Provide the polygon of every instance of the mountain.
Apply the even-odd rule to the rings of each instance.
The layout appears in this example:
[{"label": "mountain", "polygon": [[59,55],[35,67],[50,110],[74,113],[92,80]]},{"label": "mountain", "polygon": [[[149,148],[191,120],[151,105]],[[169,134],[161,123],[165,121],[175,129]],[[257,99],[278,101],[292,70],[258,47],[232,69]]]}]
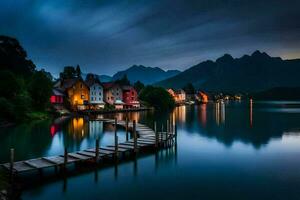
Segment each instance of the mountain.
[{"label": "mountain", "polygon": [[[112,77],[107,75],[97,75],[96,73],[96,77],[102,82],[110,82],[112,79]],[[81,75],[84,80],[86,79],[87,74],[86,73],[82,73]]]},{"label": "mountain", "polygon": [[164,87],[181,88],[188,83],[192,83],[197,89],[202,89],[211,91],[246,92],[250,92],[266,90],[271,88],[280,87],[299,87],[300,85],[299,77],[300,69],[300,59],[288,60],[283,60],[278,57],[272,57],[264,52],[256,51],[251,55],[245,55],[240,58],[234,58],[230,55],[226,54],[215,61],[210,61],[210,60],[197,64],[175,76],[154,84]]},{"label": "mountain", "polygon": [[131,83],[133,83],[139,80],[145,84],[150,84],[169,78],[174,76],[180,73],[180,71],[176,70],[171,70],[165,71],[160,68],[156,67],[155,68],[142,66],[143,65],[133,65],[133,66],[123,71],[120,71],[113,75],[112,79],[114,80],[121,79],[126,74],[128,78]]}]

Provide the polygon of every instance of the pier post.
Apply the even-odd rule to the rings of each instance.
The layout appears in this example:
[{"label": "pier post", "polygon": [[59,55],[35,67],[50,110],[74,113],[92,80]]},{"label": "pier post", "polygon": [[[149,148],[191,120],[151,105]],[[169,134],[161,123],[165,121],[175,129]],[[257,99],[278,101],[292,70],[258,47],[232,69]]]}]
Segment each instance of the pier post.
[{"label": "pier post", "polygon": [[117,128],[117,118],[115,118],[115,135],[114,133],[115,141],[115,158],[119,157],[118,156],[118,143]]},{"label": "pier post", "polygon": [[167,126],[166,137],[166,141],[167,147],[169,142],[168,139],[168,135],[170,130],[169,121],[168,119],[167,121]]},{"label": "pier post", "polygon": [[95,152],[95,162],[97,163],[99,159],[99,138],[96,139]]},{"label": "pier post", "polygon": [[129,139],[129,135],[128,126],[128,117],[126,117],[126,141],[130,140]]},{"label": "pier post", "polygon": [[164,127],[162,122],[161,133],[161,142],[163,147],[164,145],[164,138],[163,140],[164,136],[163,134],[164,130]]},{"label": "pier post", "polygon": [[175,139],[175,145],[177,145],[177,126],[175,122],[174,128],[175,130],[174,129]]},{"label": "pier post", "polygon": [[136,122],[137,121],[133,120],[133,129],[134,143],[134,152],[137,153],[137,139],[136,126]]},{"label": "pier post", "polygon": [[155,139],[155,147],[158,148],[159,138],[158,139],[157,125],[155,120],[154,125]]},{"label": "pier post", "polygon": [[64,169],[66,169],[66,167],[68,160],[68,154],[66,146],[64,149]]},{"label": "pier post", "polygon": [[11,148],[10,151],[10,171],[11,179],[13,179],[13,175],[14,161],[14,148]]}]

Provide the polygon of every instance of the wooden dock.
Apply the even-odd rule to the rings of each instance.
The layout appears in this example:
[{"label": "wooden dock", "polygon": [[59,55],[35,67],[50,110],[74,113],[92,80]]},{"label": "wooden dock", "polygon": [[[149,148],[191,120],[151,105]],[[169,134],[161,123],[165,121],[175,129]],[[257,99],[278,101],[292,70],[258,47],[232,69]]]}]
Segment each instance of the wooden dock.
[{"label": "wooden dock", "polygon": [[[57,168],[66,168],[68,164],[80,162],[91,161],[97,163],[101,160],[105,161],[105,158],[110,158],[118,160],[123,159],[127,155],[135,155],[142,152],[147,149],[153,150],[157,150],[161,148],[166,148],[172,146],[176,141],[176,125],[171,125],[168,120],[165,133],[162,129],[159,133],[156,128],[156,124],[154,121],[154,130],[140,123],[125,121],[120,121],[108,119],[102,119],[101,121],[114,124],[115,130],[115,138],[114,144],[103,147],[99,146],[99,139],[96,139],[94,148],[84,150],[75,152],[67,152],[66,147],[64,154],[55,156],[37,158],[33,159],[14,162],[14,149],[11,149],[11,160],[9,163],[1,164],[1,166],[6,169],[12,174],[19,174],[25,172],[36,170],[40,171],[45,168],[54,167],[57,171]],[[126,128],[126,141],[119,143],[117,133],[117,125]],[[133,137],[131,140],[129,136],[130,132]]]}]

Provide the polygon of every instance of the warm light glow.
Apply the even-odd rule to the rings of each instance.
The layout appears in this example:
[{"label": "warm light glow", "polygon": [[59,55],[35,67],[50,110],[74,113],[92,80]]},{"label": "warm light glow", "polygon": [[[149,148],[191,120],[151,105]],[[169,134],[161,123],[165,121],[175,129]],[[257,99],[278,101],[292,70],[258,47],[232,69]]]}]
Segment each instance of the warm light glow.
[{"label": "warm light glow", "polygon": [[201,97],[202,103],[208,103],[208,97],[205,93],[201,92],[199,93]]}]

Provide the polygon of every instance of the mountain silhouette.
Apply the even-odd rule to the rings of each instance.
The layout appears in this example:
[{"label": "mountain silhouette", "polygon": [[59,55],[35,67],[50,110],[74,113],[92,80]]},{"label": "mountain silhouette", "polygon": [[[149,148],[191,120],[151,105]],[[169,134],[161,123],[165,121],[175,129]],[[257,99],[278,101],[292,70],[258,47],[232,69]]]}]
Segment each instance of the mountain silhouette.
[{"label": "mountain silhouette", "polygon": [[270,57],[266,52],[256,51],[250,55],[245,55],[240,58],[233,58],[231,55],[227,54],[213,61],[208,60],[200,63],[186,70],[175,76],[154,84],[168,88],[170,87],[175,88],[183,88],[187,83],[191,83],[198,89],[202,89],[212,91],[237,92],[256,92],[276,87],[299,87],[300,83],[298,75],[300,71],[300,59],[284,60],[278,57]]},{"label": "mountain silhouette", "polygon": [[113,75],[112,79],[114,80],[121,79],[126,74],[128,78],[131,83],[133,83],[139,80],[145,84],[150,84],[169,78],[174,76],[180,73],[180,71],[176,70],[169,70],[165,71],[160,68],[156,67],[155,68],[151,67],[146,67],[142,65],[133,65],[133,66],[123,71],[120,71]]}]

